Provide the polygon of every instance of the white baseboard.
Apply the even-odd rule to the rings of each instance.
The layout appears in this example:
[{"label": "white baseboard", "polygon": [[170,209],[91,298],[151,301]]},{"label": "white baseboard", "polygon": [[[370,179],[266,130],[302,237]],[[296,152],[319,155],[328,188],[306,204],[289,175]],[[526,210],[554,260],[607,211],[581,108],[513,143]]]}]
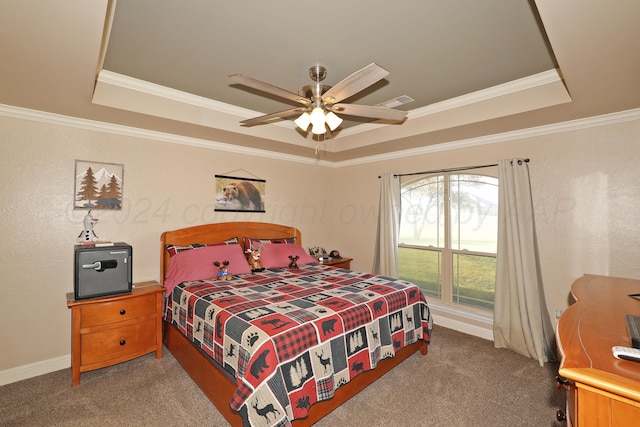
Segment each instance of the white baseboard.
[{"label": "white baseboard", "polygon": [[12,383],[34,377],[56,371],[64,369],[70,368],[71,364],[71,355],[69,354],[64,356],[37,362],[0,371],[0,386]]},{"label": "white baseboard", "polygon": [[[434,324],[491,341],[493,341],[493,333],[491,321],[481,316],[474,316],[472,317],[475,322],[486,323],[486,326],[478,326],[453,318],[454,317],[467,317],[468,313],[460,312],[445,306],[439,306],[430,302],[433,313]],[[0,371],[0,386],[45,374],[59,370],[71,368],[71,354],[55,358]],[[450,314],[455,316],[446,316]]]}]

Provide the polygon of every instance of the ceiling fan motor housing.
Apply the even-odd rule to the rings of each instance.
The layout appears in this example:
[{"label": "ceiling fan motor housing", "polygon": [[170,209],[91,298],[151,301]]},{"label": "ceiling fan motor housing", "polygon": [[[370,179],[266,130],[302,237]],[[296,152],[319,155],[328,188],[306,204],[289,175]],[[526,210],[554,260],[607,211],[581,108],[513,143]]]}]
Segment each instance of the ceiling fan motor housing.
[{"label": "ceiling fan motor housing", "polygon": [[326,77],[327,73],[326,68],[320,65],[314,65],[316,66],[312,66],[309,70],[309,74],[311,78],[314,82],[318,82],[323,81]]},{"label": "ceiling fan motor housing", "polygon": [[306,98],[315,100],[320,99],[325,92],[331,88],[331,86],[318,84],[311,84],[303,86],[298,92],[298,96],[299,95]]},{"label": "ceiling fan motor housing", "polygon": [[331,86],[319,84],[326,78],[327,73],[326,68],[320,65],[314,65],[309,70],[309,75],[315,83],[303,86],[298,92],[298,95],[312,100],[314,105],[318,106],[322,104],[321,97],[325,92],[331,88]]}]

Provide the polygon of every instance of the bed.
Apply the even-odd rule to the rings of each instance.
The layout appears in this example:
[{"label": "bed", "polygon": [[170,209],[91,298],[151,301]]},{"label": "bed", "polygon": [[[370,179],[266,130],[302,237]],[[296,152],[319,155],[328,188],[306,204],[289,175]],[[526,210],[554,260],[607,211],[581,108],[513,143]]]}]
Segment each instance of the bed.
[{"label": "bed", "polygon": [[[422,293],[416,286],[408,282],[319,264],[303,253],[301,232],[294,227],[260,222],[228,222],[197,226],[166,232],[161,235],[160,274],[166,288],[164,319],[164,343],[167,348],[231,425],[311,425],[353,396],[417,351],[426,356],[432,325],[430,311]],[[263,271],[247,271],[247,250],[262,249]],[[230,260],[231,280],[218,280],[212,266],[214,261],[225,261]],[[288,266],[297,259],[297,269]]]}]

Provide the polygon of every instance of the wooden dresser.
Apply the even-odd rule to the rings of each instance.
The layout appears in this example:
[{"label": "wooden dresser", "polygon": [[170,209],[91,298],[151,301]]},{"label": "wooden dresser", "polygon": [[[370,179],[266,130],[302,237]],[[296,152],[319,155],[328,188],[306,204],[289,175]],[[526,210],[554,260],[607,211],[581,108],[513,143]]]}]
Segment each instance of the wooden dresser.
[{"label": "wooden dresser", "polygon": [[162,357],[162,309],[164,288],[156,281],[134,283],[132,292],[127,294],[82,300],[75,300],[73,293],[67,293],[67,305],[72,311],[72,386],[79,385],[81,373],[130,360],[136,357],[155,351],[157,359]]},{"label": "wooden dresser", "polygon": [[640,280],[591,275],[585,275],[574,282],[570,291],[577,302],[564,311],[557,324],[557,342],[562,358],[559,371],[559,382],[567,391],[567,421],[570,426],[625,426],[640,425],[640,363],[617,359],[612,356],[612,346],[632,347],[626,324],[625,314],[640,315],[640,300],[627,296],[633,293],[640,293]]}]

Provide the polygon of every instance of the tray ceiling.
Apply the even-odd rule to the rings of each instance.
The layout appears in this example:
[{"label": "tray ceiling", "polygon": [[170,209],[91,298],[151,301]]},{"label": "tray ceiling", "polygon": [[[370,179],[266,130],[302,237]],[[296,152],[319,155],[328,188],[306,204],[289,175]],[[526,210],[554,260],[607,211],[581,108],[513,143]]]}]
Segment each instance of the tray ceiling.
[{"label": "tray ceiling", "polygon": [[[200,0],[180,1],[124,0],[87,2],[76,0],[61,5],[40,7],[37,1],[9,2],[0,20],[0,46],[8,59],[20,57],[21,63],[9,63],[0,87],[0,102],[13,105],[245,147],[317,158],[316,147],[321,143],[323,160],[339,161],[403,150],[635,108],[639,101],[621,88],[638,89],[638,57],[630,55],[640,32],[633,18],[640,9],[636,1],[610,5],[599,2],[502,0],[444,2],[432,0],[389,2],[377,0],[307,2],[288,0],[273,2]],[[371,106],[406,95],[415,101],[395,107],[410,112],[403,124],[379,124],[347,117],[343,126],[321,142],[299,131],[287,120],[249,127],[238,124],[243,119],[291,108],[286,102],[233,83],[227,76],[238,72],[293,92],[311,82],[307,69],[318,63],[329,70],[324,84],[332,85],[373,61],[391,72],[384,80],[345,101]],[[39,78],[38,84],[46,100],[27,93],[29,80]],[[28,66],[49,60],[50,75]],[[87,81],[87,72],[93,63],[93,80]],[[55,94],[68,88],[66,100]]]}]

